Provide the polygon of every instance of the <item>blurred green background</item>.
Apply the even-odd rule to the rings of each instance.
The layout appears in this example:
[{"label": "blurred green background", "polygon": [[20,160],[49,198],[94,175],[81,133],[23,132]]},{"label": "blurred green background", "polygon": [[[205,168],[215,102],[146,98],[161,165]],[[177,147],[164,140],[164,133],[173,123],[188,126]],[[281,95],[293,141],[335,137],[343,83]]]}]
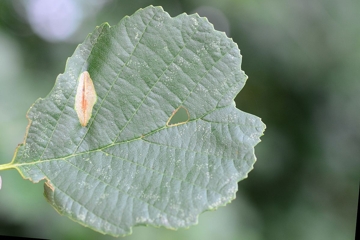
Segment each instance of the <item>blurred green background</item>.
[{"label": "blurred green background", "polygon": [[[63,72],[67,58],[96,26],[106,21],[113,25],[126,15],[131,15],[139,8],[151,5],[161,5],[172,17],[185,12],[189,14],[196,12],[207,17],[217,30],[224,31],[238,44],[243,56],[242,68],[250,78],[236,99],[237,107],[262,118],[267,127],[261,143],[255,149],[258,160],[248,178],[240,183],[236,200],[214,212],[206,212],[200,216],[198,225],[176,231],[150,227],[136,227],[127,239],[207,239],[211,240],[314,239],[354,239],[360,174],[360,1],[356,0],[190,0],[159,1],[141,0],[124,1],[108,0],[0,0],[0,164],[10,162],[17,144],[22,142],[27,124],[26,111],[37,98],[46,96],[51,89],[58,74]],[[0,235],[21,236],[54,239],[114,239],[109,236],[103,236],[60,215],[48,204],[43,196],[43,183],[34,184],[24,179],[14,170],[0,172],[3,182],[0,194]]]}]

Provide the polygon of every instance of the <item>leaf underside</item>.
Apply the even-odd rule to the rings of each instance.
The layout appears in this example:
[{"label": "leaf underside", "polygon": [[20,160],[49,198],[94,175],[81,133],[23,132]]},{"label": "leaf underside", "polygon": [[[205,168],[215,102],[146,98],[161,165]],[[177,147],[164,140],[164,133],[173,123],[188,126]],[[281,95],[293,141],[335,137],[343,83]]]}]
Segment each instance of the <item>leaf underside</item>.
[{"label": "leaf underside", "polygon": [[[222,206],[234,199],[237,188],[237,182],[246,177],[255,162],[254,148],[266,127],[259,118],[236,109],[233,99],[243,86],[247,77],[241,69],[241,56],[237,45],[223,33],[216,31],[207,19],[185,14],[172,18],[160,7],[150,6],[122,19],[117,25],[111,27],[106,23],[96,28],[76,50],[67,62],[65,72],[58,77],[54,87],[46,98],[37,100],[28,112],[29,125],[24,143],[18,147],[11,165],[26,178],[34,182],[45,179],[45,195],[50,204],[60,213],[99,232],[116,236],[129,234],[134,225],[152,225],[175,229],[195,224],[200,213]],[[81,127],[74,108],[74,104],[79,74],[88,70],[95,85],[97,100],[92,112],[92,116],[86,127]],[[175,124],[167,124],[179,109],[189,115]]]}]

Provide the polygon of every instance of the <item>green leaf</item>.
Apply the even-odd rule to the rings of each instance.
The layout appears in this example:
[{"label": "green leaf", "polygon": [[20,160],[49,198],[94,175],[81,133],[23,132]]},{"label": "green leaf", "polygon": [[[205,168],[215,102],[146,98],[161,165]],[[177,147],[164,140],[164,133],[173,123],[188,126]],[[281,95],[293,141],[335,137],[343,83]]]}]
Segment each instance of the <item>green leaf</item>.
[{"label": "green leaf", "polygon": [[[0,167],[0,169],[15,168],[27,179],[36,182],[45,179],[45,195],[50,204],[60,213],[99,232],[116,236],[128,234],[133,226],[145,224],[175,229],[196,224],[199,213],[222,206],[234,199],[238,181],[245,178],[255,162],[254,148],[266,127],[259,118],[236,109],[233,99],[243,86],[247,77],[241,69],[241,56],[237,45],[223,33],[216,31],[206,18],[200,18],[197,14],[191,15],[181,14],[173,19],[159,7],[150,6],[122,19],[116,26],[110,27],[107,23],[97,27],[76,50],[67,62],[65,72],[58,77],[53,89],[46,98],[37,100],[28,112],[29,124],[24,143],[19,146],[11,163]],[[74,102],[79,76],[84,70],[89,72],[95,86],[97,98],[90,121],[85,128],[81,126],[74,108]]]}]

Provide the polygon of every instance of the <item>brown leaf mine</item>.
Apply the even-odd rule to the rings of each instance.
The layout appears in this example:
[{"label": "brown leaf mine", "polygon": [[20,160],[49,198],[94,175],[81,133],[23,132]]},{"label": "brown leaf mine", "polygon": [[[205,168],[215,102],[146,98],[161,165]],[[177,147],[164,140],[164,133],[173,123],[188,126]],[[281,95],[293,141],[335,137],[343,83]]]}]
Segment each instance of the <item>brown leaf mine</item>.
[{"label": "brown leaf mine", "polygon": [[90,74],[86,71],[84,71],[80,76],[77,90],[75,98],[75,110],[78,116],[80,124],[84,127],[86,126],[91,117],[94,104],[96,103],[97,97],[92,79],[90,78]]}]

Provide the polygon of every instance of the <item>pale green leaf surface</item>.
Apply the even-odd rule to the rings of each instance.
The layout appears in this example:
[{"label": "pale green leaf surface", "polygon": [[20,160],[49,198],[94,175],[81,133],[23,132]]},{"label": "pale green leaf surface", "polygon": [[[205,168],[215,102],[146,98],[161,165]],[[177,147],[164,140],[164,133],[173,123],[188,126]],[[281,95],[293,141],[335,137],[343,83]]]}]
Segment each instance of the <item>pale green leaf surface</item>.
[{"label": "pale green leaf surface", "polygon": [[[28,116],[30,123],[24,144],[20,145],[11,164],[19,170],[23,176],[34,182],[46,179],[45,195],[50,203],[59,212],[82,224],[100,232],[116,236],[128,234],[133,226],[147,224],[175,229],[195,224],[200,213],[224,205],[234,199],[237,188],[237,182],[246,177],[255,162],[254,148],[266,127],[259,118],[236,109],[233,99],[243,86],[247,77],[241,69],[241,56],[237,45],[223,33],[216,31],[207,20],[196,15],[183,14],[172,18],[160,8],[150,6],[122,19],[118,25],[110,27],[107,23],[99,26],[76,50],[72,57],[68,59],[65,72],[59,76],[53,89],[47,97],[39,100],[29,109]],[[94,83],[98,98],[87,126],[81,127],[74,108],[74,100],[79,76],[85,69],[89,72]],[[188,112],[188,120],[175,124],[167,124],[173,114],[179,107]]]}]

